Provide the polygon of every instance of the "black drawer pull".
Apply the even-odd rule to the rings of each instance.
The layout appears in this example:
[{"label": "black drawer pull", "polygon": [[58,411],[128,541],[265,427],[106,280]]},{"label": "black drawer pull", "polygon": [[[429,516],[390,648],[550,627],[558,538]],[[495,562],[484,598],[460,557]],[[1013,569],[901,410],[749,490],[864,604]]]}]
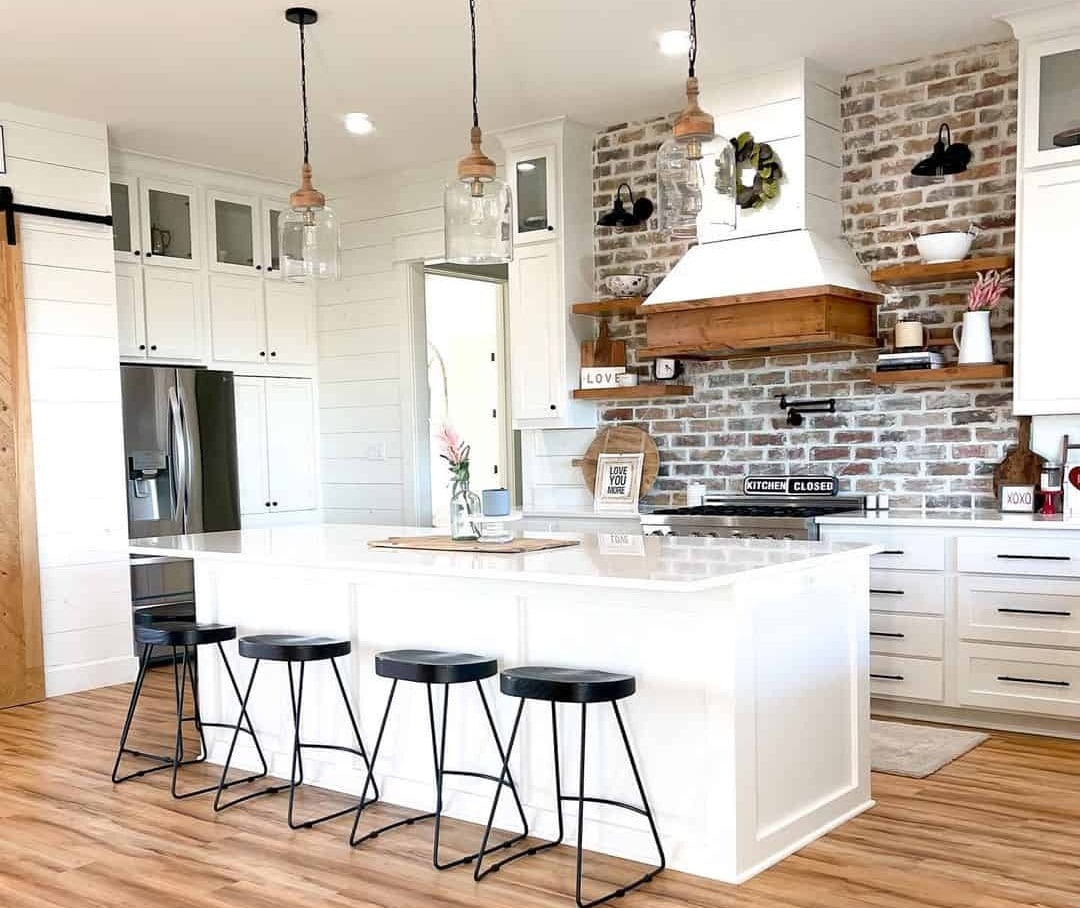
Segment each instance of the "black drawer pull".
[{"label": "black drawer pull", "polygon": [[899,632],[880,632],[870,631],[870,637],[878,637],[900,639],[904,638],[906,634]]},{"label": "black drawer pull", "polygon": [[1022,608],[998,607],[997,612],[1004,614],[1023,614],[1040,616],[1071,617],[1072,613],[1070,611],[1056,610],[1024,609]]},{"label": "black drawer pull", "polygon": [[897,595],[901,596],[905,594],[905,590],[891,590],[870,588],[870,594],[887,595]]},{"label": "black drawer pull", "polygon": [[1064,561],[1066,562],[1071,560],[1071,556],[1065,555],[1036,555],[1014,554],[999,554],[995,557],[1005,560],[1027,560],[1050,561]]},{"label": "black drawer pull", "polygon": [[1000,681],[1040,685],[1066,688],[1071,686],[1070,682],[1066,681],[1050,680],[1003,675],[996,678]]},{"label": "black drawer pull", "polygon": [[870,675],[871,679],[897,681],[904,681],[904,676],[900,675],[872,673]]},{"label": "black drawer pull", "polygon": [[901,556],[905,554],[904,550],[884,550],[878,554],[884,555]]}]

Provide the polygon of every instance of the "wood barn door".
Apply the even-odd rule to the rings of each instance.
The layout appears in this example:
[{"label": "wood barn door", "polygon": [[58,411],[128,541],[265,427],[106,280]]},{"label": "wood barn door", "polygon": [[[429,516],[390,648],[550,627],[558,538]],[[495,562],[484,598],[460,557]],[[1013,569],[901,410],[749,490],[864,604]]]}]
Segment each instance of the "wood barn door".
[{"label": "wood barn door", "polygon": [[41,623],[40,586],[32,454],[25,311],[22,284],[22,263],[18,245],[8,245],[6,233],[0,222],[0,709],[44,698],[44,672]]}]

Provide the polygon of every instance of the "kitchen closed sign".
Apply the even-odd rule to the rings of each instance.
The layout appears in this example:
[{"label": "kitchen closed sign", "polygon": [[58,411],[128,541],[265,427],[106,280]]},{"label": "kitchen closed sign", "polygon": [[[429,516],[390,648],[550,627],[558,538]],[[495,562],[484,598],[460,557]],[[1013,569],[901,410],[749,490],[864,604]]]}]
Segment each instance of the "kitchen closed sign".
[{"label": "kitchen closed sign", "polygon": [[838,480],[833,476],[790,476],[758,477],[750,476],[745,478],[743,492],[747,495],[782,495],[807,496],[836,495],[838,491]]}]

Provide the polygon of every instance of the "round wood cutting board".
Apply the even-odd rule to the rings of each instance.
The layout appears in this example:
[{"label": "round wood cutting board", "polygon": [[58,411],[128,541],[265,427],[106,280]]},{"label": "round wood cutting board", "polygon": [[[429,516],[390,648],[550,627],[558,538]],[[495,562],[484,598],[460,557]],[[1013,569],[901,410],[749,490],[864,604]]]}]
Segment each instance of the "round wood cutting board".
[{"label": "round wood cutting board", "polygon": [[585,484],[590,492],[594,491],[599,454],[644,454],[640,495],[644,496],[651,488],[657,478],[659,465],[659,453],[656,443],[647,432],[632,426],[619,426],[601,429],[590,445],[584,457],[578,462],[581,467]]}]

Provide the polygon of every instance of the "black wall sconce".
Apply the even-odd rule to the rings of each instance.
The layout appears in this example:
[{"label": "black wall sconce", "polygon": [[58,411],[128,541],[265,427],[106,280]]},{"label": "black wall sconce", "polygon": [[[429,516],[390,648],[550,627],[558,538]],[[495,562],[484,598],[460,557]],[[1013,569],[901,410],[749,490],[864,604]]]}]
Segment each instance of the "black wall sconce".
[{"label": "black wall sconce", "polygon": [[[635,200],[629,184],[624,182],[619,185],[611,211],[604,213],[598,220],[598,226],[611,227],[629,227],[638,226],[646,222],[654,211],[654,204],[648,199],[642,196]],[[623,187],[628,191],[631,210],[627,212],[621,197]]]},{"label": "black wall sconce", "polygon": [[940,181],[947,175],[954,175],[965,171],[972,157],[972,153],[968,145],[963,143],[952,143],[951,130],[947,123],[942,123],[939,129],[937,140],[930,155],[917,163],[911,170],[911,175],[933,178]]},{"label": "black wall sconce", "polygon": [[804,414],[829,413],[836,413],[836,401],[833,397],[828,399],[790,400],[783,393],[779,397],[779,405],[781,409],[786,411],[787,426],[798,427],[804,423]]}]

